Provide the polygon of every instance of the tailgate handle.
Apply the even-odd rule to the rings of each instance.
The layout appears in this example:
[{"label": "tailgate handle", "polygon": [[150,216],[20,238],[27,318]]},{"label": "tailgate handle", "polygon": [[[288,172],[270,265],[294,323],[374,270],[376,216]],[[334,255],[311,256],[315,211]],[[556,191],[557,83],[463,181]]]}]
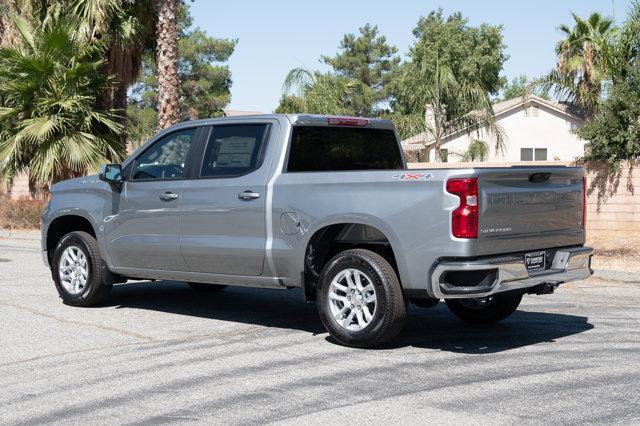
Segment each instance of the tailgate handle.
[{"label": "tailgate handle", "polygon": [[529,181],[533,183],[543,183],[549,180],[551,175],[551,173],[535,173],[529,176]]}]

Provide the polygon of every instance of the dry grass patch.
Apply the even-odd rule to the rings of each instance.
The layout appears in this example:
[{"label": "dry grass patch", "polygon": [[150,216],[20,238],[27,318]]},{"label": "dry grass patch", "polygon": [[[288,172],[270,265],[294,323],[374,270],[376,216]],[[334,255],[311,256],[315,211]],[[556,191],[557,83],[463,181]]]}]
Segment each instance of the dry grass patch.
[{"label": "dry grass patch", "polygon": [[29,198],[13,199],[5,196],[0,198],[0,228],[7,229],[38,229],[40,226],[40,218],[45,206],[45,201],[41,200],[36,200]]}]

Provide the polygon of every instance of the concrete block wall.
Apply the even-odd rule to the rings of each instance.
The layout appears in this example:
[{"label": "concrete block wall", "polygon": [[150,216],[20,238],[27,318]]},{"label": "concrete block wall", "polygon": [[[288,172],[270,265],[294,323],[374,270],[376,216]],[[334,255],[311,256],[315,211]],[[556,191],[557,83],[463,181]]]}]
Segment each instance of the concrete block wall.
[{"label": "concrete block wall", "polygon": [[588,196],[587,211],[587,230],[598,231],[606,231],[620,233],[640,233],[640,170],[627,163],[618,170],[612,171],[605,164],[586,164],[587,176],[587,192]]}]

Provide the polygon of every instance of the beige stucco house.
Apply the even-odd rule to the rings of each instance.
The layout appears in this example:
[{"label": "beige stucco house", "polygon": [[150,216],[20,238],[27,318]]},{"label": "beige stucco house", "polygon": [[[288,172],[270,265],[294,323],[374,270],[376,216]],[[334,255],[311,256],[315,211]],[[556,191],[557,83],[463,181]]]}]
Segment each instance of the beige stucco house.
[{"label": "beige stucco house", "polygon": [[[575,131],[583,122],[582,117],[570,109],[567,105],[546,100],[534,95],[530,95],[497,103],[493,106],[496,119],[504,134],[504,148],[502,152],[495,152],[495,139],[483,131],[470,133],[459,132],[447,136],[441,148],[448,162],[462,161],[462,156],[473,140],[484,140],[490,147],[487,162],[550,161],[571,161],[583,155],[585,142],[578,137]],[[429,162],[435,161],[434,142],[430,140],[422,133],[402,141],[403,148],[414,161]]]}]

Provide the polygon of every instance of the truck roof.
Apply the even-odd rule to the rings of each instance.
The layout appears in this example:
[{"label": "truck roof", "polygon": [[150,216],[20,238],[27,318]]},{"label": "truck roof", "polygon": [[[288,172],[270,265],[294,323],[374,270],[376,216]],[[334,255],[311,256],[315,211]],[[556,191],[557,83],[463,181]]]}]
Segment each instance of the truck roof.
[{"label": "truck roof", "polygon": [[293,125],[322,126],[340,125],[346,126],[376,128],[393,130],[395,128],[392,121],[384,119],[363,117],[347,116],[341,116],[310,114],[304,114],[263,114],[247,115],[227,117],[217,117],[202,119],[185,121],[170,127],[165,130],[183,127],[190,127],[194,125],[203,125],[228,122],[245,122],[254,119],[286,119]]}]

